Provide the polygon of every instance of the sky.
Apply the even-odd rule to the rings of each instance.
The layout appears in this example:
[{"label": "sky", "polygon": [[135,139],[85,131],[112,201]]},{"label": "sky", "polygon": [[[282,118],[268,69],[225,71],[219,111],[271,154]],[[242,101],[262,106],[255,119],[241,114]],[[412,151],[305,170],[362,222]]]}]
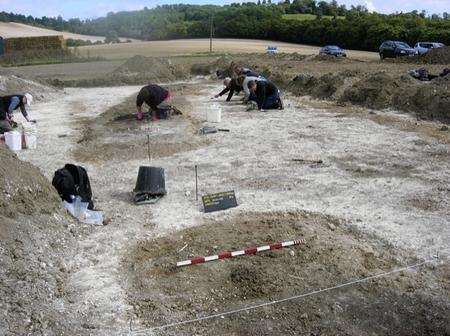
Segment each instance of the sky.
[{"label": "sky", "polygon": [[[78,0],[0,0],[0,11],[10,12],[36,16],[39,17],[43,16],[54,17],[61,15],[64,19],[68,19],[76,17],[84,19],[104,16],[109,12],[113,12],[127,10],[136,10],[141,9],[146,6],[150,8],[158,5],[179,3],[200,4],[223,4],[237,2],[237,0],[196,0],[192,1],[182,0],[149,0],[145,1],[133,0],[108,0],[106,1]],[[371,11],[375,11],[383,13],[392,13],[398,11],[408,12],[414,10],[426,10],[429,14],[436,13],[441,14],[444,12],[450,12],[450,0],[338,0],[338,4],[345,4],[348,6],[361,4],[366,6]]]}]

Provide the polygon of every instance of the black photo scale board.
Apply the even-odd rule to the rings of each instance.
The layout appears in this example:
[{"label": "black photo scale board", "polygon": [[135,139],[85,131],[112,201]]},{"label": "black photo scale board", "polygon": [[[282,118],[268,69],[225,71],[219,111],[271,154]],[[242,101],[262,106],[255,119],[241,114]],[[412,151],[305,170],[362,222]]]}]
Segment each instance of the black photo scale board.
[{"label": "black photo scale board", "polygon": [[237,207],[237,203],[234,191],[223,192],[202,196],[202,199],[205,213],[209,213],[224,210],[235,207]]}]

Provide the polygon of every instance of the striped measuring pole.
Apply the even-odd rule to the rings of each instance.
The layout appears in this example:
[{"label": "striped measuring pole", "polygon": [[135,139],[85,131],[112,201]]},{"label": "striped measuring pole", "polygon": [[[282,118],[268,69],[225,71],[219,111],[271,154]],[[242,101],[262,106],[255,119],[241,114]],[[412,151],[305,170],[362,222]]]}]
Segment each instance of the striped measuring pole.
[{"label": "striped measuring pole", "polygon": [[177,262],[177,267],[187,266],[204,263],[212,261],[225,259],[237,257],[245,255],[250,255],[265,251],[281,249],[281,248],[293,246],[302,244],[306,241],[303,239],[298,239],[296,240],[286,241],[258,247],[251,247],[236,251],[231,252],[227,251],[222,252],[217,255],[213,255],[205,257],[196,257],[183,261]]}]

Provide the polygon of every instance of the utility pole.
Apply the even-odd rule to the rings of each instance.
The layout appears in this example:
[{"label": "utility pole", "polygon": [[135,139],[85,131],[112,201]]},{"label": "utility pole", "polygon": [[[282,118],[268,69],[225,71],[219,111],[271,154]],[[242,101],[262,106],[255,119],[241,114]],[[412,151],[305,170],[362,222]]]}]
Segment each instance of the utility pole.
[{"label": "utility pole", "polygon": [[210,18],[210,53],[214,52],[213,51],[213,13],[211,13]]}]

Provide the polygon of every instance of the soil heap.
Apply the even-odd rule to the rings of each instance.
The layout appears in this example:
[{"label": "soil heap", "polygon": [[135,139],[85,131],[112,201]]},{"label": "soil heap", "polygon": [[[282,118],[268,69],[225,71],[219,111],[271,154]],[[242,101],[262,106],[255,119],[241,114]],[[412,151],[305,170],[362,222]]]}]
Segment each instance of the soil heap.
[{"label": "soil heap", "polygon": [[73,237],[67,228],[66,216],[59,208],[60,200],[52,186],[37,168],[28,163],[20,161],[5,145],[0,145],[0,303],[0,335],[33,335],[37,334],[58,335],[72,333],[75,329],[71,324],[70,311],[67,307],[67,291],[65,286],[68,272],[69,257],[75,244]]},{"label": "soil heap", "polygon": [[395,59],[396,62],[412,63],[427,64],[445,64],[450,65],[450,46],[445,47],[432,49],[425,54],[411,57],[403,57]]},{"label": "soil heap", "polygon": [[31,93],[36,100],[41,100],[45,97],[49,97],[58,93],[59,90],[27,79],[22,78],[12,74],[2,74],[0,77],[0,95],[6,95],[24,93],[26,92]]}]

